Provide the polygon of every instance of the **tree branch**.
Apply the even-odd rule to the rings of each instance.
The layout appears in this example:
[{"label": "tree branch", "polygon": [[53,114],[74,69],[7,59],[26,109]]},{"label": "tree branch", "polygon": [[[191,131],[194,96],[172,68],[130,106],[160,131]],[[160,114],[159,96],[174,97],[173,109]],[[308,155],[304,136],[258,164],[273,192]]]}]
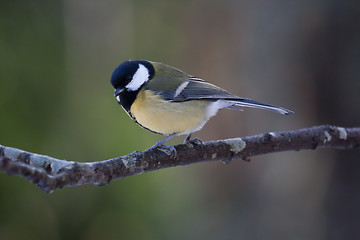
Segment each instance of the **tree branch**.
[{"label": "tree branch", "polygon": [[114,179],[121,178],[154,170],[206,161],[215,161],[220,160],[225,162],[229,162],[234,158],[238,158],[249,161],[249,157],[268,153],[292,150],[297,150],[323,148],[346,149],[360,149],[360,128],[345,128],[325,125],[302,129],[280,132],[270,132],[248,137],[204,142],[199,144],[193,143],[183,144],[175,146],[177,153],[177,158],[158,149],[142,152],[136,151],[125,156],[97,162],[75,162],[56,159],[48,156],[36,154],[13,148],[0,145],[0,171],[5,172],[10,175],[17,175],[27,179],[48,193],[60,188],[68,186],[74,186],[86,184],[105,185]]}]

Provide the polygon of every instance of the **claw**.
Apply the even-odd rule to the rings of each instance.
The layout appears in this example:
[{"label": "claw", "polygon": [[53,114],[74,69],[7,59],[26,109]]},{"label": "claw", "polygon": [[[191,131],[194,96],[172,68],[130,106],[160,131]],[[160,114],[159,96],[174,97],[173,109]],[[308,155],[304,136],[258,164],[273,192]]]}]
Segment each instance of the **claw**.
[{"label": "claw", "polygon": [[194,138],[190,140],[186,143],[190,143],[195,145],[199,145],[203,143],[201,140],[202,139],[196,138]]},{"label": "claw", "polygon": [[158,146],[157,149],[163,152],[169,156],[173,155],[173,158],[177,158],[177,151],[174,146],[170,145],[160,145],[162,146]]},{"label": "claw", "polygon": [[155,145],[150,148],[146,150],[145,151],[145,152],[155,149],[157,149],[163,152],[169,156],[173,155],[173,158],[177,158],[177,151],[174,146],[170,145]]},{"label": "claw", "polygon": [[188,134],[184,141],[184,144],[188,144],[189,143],[193,145],[198,145],[202,144],[202,141],[198,138],[191,139],[191,134]]},{"label": "claw", "polygon": [[173,155],[175,159],[176,157],[177,159],[177,151],[174,146],[169,145],[165,145],[162,143],[164,143],[171,138],[177,135],[178,134],[172,134],[159,141],[153,146],[146,150],[147,151],[155,149],[157,149],[165,153],[170,156]]}]

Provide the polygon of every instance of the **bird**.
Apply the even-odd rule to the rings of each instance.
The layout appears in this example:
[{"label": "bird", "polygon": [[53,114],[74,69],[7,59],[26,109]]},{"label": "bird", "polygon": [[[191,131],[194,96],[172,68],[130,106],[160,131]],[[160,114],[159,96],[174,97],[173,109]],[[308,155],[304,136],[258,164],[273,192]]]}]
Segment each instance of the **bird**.
[{"label": "bird", "polygon": [[170,139],[179,135],[187,135],[183,143],[191,142],[191,134],[201,129],[211,117],[212,117],[221,109],[235,109],[243,111],[241,107],[257,108],[274,111],[281,114],[288,115],[295,113],[285,108],[260,102],[247,98],[238,97],[219,87],[206,81],[188,74],[183,71],[171,66],[162,63],[145,60],[129,60],[122,63],[116,67],[111,76],[110,82],[115,89],[114,95],[118,102],[129,116],[138,124],[146,130],[167,136],[148,149],[161,148],[168,149],[176,154],[176,149],[172,146],[163,144]]}]

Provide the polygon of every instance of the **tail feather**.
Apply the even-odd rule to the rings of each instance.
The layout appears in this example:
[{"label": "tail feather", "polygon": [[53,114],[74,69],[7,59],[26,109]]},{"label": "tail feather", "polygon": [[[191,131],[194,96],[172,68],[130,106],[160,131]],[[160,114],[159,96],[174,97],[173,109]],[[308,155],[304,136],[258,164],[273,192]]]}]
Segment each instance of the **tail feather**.
[{"label": "tail feather", "polygon": [[269,110],[277,112],[281,114],[287,115],[294,114],[294,112],[290,110],[280,107],[272,105],[265,103],[260,102],[249,99],[243,99],[239,100],[229,100],[229,102],[233,103],[231,108],[238,107],[238,106],[243,107],[259,108],[262,109]]}]

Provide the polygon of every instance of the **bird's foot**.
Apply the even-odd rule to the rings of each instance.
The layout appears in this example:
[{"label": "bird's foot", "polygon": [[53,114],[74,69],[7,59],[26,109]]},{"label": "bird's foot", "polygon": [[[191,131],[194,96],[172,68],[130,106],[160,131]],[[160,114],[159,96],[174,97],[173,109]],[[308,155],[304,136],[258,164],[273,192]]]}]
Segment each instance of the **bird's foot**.
[{"label": "bird's foot", "polygon": [[145,152],[155,149],[157,149],[163,152],[169,156],[173,156],[173,158],[177,158],[177,151],[174,146],[170,145],[162,145],[164,144],[159,145],[155,144],[155,145],[145,151]]},{"label": "bird's foot", "polygon": [[162,146],[158,146],[157,149],[163,152],[169,156],[173,156],[173,158],[177,158],[177,151],[174,146],[170,145],[160,145]]},{"label": "bird's foot", "polygon": [[190,134],[185,138],[184,143],[184,144],[188,144],[189,143],[195,146],[196,145],[201,145],[203,142],[198,138],[189,139],[191,138],[191,134]]},{"label": "bird's foot", "polygon": [[177,135],[178,134],[173,134],[169,135],[165,138],[159,141],[153,146],[150,148],[146,150],[146,152],[150,150],[157,149],[161,151],[170,156],[171,156],[172,154],[173,158],[177,158],[177,151],[174,146],[170,145],[164,145],[164,143],[173,137]]}]

